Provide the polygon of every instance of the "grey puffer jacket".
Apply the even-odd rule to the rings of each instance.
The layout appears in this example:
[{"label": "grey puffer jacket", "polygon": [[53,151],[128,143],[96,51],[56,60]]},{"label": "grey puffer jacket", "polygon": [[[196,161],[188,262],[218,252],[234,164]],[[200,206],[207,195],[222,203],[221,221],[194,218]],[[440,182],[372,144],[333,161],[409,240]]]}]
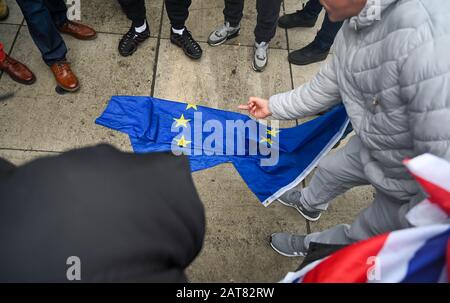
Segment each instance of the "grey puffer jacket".
[{"label": "grey puffer jacket", "polygon": [[[316,114],[342,101],[346,109],[357,135],[363,144],[360,155],[368,181],[378,189],[398,200],[407,201],[420,192],[419,188],[413,180],[402,164],[403,160],[427,152],[450,160],[450,0],[368,0],[367,5],[359,15],[346,21],[337,36],[329,59],[311,81],[292,91],[272,96],[269,101],[270,109],[275,119],[293,119]],[[381,18],[372,18],[377,9],[381,12]]]}]

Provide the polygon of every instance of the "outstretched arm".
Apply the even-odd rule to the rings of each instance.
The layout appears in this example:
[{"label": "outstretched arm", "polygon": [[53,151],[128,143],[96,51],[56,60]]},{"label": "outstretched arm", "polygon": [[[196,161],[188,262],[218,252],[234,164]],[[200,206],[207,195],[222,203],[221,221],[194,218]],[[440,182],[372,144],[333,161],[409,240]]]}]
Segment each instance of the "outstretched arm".
[{"label": "outstretched arm", "polygon": [[329,60],[321,68],[314,78],[310,81],[293,90],[272,96],[269,100],[269,109],[275,119],[295,119],[313,115],[323,111],[341,102],[336,73],[338,66],[336,56],[333,54]]}]

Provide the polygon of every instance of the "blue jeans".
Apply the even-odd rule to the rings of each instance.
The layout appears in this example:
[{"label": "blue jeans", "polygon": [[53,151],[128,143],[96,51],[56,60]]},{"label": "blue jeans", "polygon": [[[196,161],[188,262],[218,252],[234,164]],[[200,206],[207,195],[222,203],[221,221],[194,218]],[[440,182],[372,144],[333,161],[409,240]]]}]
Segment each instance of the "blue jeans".
[{"label": "blue jeans", "polygon": [[[341,27],[343,22],[331,22],[328,17],[328,14],[326,14],[322,26],[320,30],[317,34],[315,38],[314,42],[321,50],[328,51],[331,47],[338,32]],[[306,14],[312,17],[317,17],[320,13],[323,7],[318,0],[309,0],[305,6],[303,10]]]},{"label": "blue jeans", "polygon": [[67,21],[67,9],[64,0],[16,0],[21,9],[27,23],[29,31],[33,40],[40,51],[45,62],[49,66],[57,62],[64,61],[66,57],[67,49],[63,39],[57,29]]}]

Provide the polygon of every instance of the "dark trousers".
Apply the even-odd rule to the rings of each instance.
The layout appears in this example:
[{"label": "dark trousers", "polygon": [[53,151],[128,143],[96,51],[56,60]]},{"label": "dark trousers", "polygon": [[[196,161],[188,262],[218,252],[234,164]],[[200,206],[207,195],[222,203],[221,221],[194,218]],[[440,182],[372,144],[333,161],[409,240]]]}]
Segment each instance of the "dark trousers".
[{"label": "dark trousers", "polygon": [[[343,22],[331,22],[328,17],[328,14],[326,14],[321,28],[317,34],[314,41],[319,48],[323,50],[329,50],[331,47],[337,34],[341,27]],[[305,6],[303,11],[312,17],[317,17],[320,13],[323,7],[318,0],[309,0]]]},{"label": "dark trousers", "polygon": [[67,49],[63,39],[57,29],[67,21],[67,9],[64,0],[16,0],[21,9],[27,23],[29,31],[33,40],[40,51],[45,62],[49,66],[57,62],[65,60]]},{"label": "dark trousers", "polygon": [[[191,0],[165,0],[165,4],[166,10],[172,26],[176,29],[180,29],[184,28],[186,21],[189,15],[189,8],[191,4]],[[138,26],[142,25],[146,17],[145,0],[118,0],[128,18],[133,22],[133,26]]]},{"label": "dark trousers", "polygon": [[146,17],[146,12],[145,1],[143,0],[118,0],[123,10],[127,16],[132,22],[132,26],[137,27],[138,27],[144,24]]},{"label": "dark trousers", "polygon": [[189,8],[191,4],[192,0],[165,0],[165,4],[167,13],[171,23],[172,27],[176,29],[183,29],[185,25],[185,23],[189,15]]},{"label": "dark trousers", "polygon": [[[257,24],[254,31],[256,43],[265,42],[270,42],[276,33],[277,23],[279,16],[281,4],[281,0],[257,0]],[[225,17],[225,20],[229,22],[231,26],[236,27],[240,22],[243,16],[244,0],[225,0],[225,7],[223,12]]]}]

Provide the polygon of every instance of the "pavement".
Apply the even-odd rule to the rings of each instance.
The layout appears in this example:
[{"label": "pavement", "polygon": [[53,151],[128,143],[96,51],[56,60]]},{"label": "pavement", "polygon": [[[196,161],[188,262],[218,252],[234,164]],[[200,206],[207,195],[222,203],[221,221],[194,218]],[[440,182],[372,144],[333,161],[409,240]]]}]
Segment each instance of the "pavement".
[{"label": "pavement", "polygon": [[[223,21],[223,0],[193,0],[187,26],[204,50],[203,58],[197,62],[189,59],[169,41],[169,22],[163,6],[163,0],[146,0],[148,18],[151,28],[151,38],[131,57],[123,58],[118,55],[117,46],[122,34],[127,31],[130,23],[122,13],[116,1],[91,0],[81,2],[81,22],[93,26],[99,33],[97,39],[92,41],[78,41],[68,36],[64,37],[69,50],[68,58],[81,83],[81,90],[75,94],[59,95],[55,93],[55,83],[52,75],[30,37],[27,26],[15,1],[9,0],[11,16],[0,24],[0,40],[11,55],[29,66],[37,76],[37,82],[31,86],[16,84],[6,75],[0,75],[0,94],[14,91],[15,97],[0,104],[0,156],[16,164],[22,164],[38,157],[57,154],[70,149],[101,143],[109,143],[124,151],[132,151],[126,135],[95,125],[93,120],[101,114],[111,95],[148,95],[229,110],[237,111],[237,105],[247,101],[248,96],[268,97],[276,93],[289,90],[309,80],[319,69],[320,63],[300,67],[289,64],[287,58],[289,52],[307,45],[314,38],[322,19],[311,29],[279,29],[271,44],[267,69],[262,73],[255,73],[251,67],[253,48],[253,31],[256,21],[256,0],[247,0],[239,37],[219,47],[211,48],[206,43],[208,34]],[[231,165],[223,165],[194,174],[195,184],[206,209],[207,231],[203,251],[187,271],[191,282],[277,282],[289,271],[295,271],[302,258],[288,258],[278,255],[269,246],[269,236],[274,232],[283,231],[301,233],[319,231],[341,223],[351,223],[356,215],[373,200],[373,190],[369,187],[356,188],[335,199],[320,221],[310,225],[294,210],[275,203],[266,208],[261,205]],[[293,12],[301,7],[301,0],[285,0],[280,14]],[[302,121],[288,121],[281,124],[286,127]]]}]

